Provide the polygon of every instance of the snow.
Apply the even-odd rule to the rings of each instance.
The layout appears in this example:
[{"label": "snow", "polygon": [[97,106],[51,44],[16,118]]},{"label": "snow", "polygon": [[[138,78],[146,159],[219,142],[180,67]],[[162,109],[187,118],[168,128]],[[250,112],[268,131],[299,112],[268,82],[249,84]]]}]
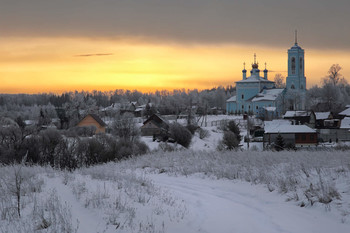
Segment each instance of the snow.
[{"label": "snow", "polygon": [[265,89],[260,93],[257,94],[252,100],[252,102],[263,101],[273,101],[277,99],[279,95],[283,92],[284,89],[279,89],[273,88],[275,89]]},{"label": "snow", "polygon": [[330,112],[315,112],[316,120],[324,120],[329,118],[330,114]]},{"label": "snow", "polygon": [[316,133],[316,130],[313,129],[305,125],[278,125],[275,127],[271,127],[267,129],[265,129],[265,133]]},{"label": "snow", "polygon": [[268,111],[272,112],[276,111],[276,107],[264,107],[265,110]]},{"label": "snow", "polygon": [[[198,123],[201,128],[209,131],[209,136],[205,138],[200,139],[198,131],[196,132],[192,139],[191,146],[190,144],[190,149],[197,151],[204,150],[209,151],[216,150],[220,140],[222,140],[223,135],[222,130],[217,129],[223,121],[235,120],[238,122],[243,121],[242,116],[228,115],[208,115],[206,121],[201,118],[198,121]],[[153,137],[147,136],[141,136],[141,140],[147,144],[151,151],[159,149],[159,142],[153,141]],[[184,125],[187,124],[187,119],[178,119],[177,122]],[[246,135],[246,131],[241,127],[241,135]],[[256,147],[261,148],[260,144]],[[174,144],[168,143],[170,146]],[[171,123],[175,120],[170,120]]]},{"label": "snow", "polygon": [[278,127],[282,125],[291,125],[291,121],[282,119],[274,119],[276,120],[268,121],[264,121],[264,127],[265,131],[268,130]]},{"label": "snow", "polygon": [[341,120],[341,123],[340,128],[343,129],[350,129],[350,117],[345,117],[345,118]]},{"label": "snow", "polygon": [[253,186],[248,183],[223,180],[218,180],[204,179],[196,177],[170,177],[164,174],[159,176],[159,174],[150,176],[155,184],[166,188],[185,202],[189,213],[184,221],[171,225],[166,228],[166,232],[172,233],[183,232],[207,232],[226,233],[237,232],[244,233],[267,232],[271,233],[284,232],[306,233],[313,232],[323,233],[336,232],[341,233],[350,231],[349,225],[341,224],[331,213],[317,209],[307,209],[298,207],[289,202],[285,202],[284,198],[278,194],[268,192],[265,187],[258,185]]},{"label": "snow", "polygon": [[343,111],[338,114],[341,115],[350,116],[350,108],[348,108]]},{"label": "snow", "polygon": [[226,102],[236,102],[236,96],[234,96],[230,97],[227,101],[226,99]]},{"label": "snow", "polygon": [[100,215],[92,210],[89,210],[79,203],[71,191],[68,186],[64,185],[59,177],[53,178],[46,178],[46,185],[47,190],[56,190],[61,200],[63,200],[67,205],[71,207],[72,221],[74,225],[74,229],[78,229],[76,233],[87,233],[106,232],[107,225]]},{"label": "snow", "polygon": [[303,111],[287,111],[284,115],[284,117],[288,117],[303,116],[309,116],[311,112]]},{"label": "snow", "polygon": [[271,81],[267,80],[262,77],[260,77],[256,75],[252,75],[252,76],[246,78],[248,79],[244,79],[236,82],[237,83],[246,83],[257,82],[261,82],[274,83]]},{"label": "snow", "polygon": [[[265,232],[274,233],[282,232],[299,233],[308,233],[312,232],[323,233],[335,232],[340,233],[350,232],[350,225],[346,223],[341,223],[334,212],[328,211],[323,206],[316,206],[312,208],[301,208],[294,203],[285,201],[285,197],[275,192],[270,192],[262,185],[252,185],[246,182],[236,180],[214,179],[198,174],[187,176],[170,176],[166,174],[143,174],[157,187],[167,193],[171,193],[175,199],[183,203],[185,217],[176,221],[169,219],[163,222],[165,233],[191,232],[208,233],[206,232],[224,233],[238,232],[243,233]],[[68,186],[63,184],[60,176],[51,178],[45,178],[46,190],[55,189],[61,200],[71,207],[72,219],[78,233],[115,232],[115,226],[106,224],[106,219],[102,217],[106,210],[87,208],[77,200]],[[147,209],[139,209],[135,204],[136,216],[147,215]],[[119,232],[126,232],[121,228]],[[139,218],[133,221],[140,221]],[[82,179],[77,177],[74,179]]]}]

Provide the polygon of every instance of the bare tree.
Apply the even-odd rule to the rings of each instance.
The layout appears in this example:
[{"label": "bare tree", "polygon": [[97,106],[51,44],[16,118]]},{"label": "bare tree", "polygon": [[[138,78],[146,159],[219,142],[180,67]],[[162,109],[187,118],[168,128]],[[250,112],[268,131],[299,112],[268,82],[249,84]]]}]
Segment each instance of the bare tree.
[{"label": "bare tree", "polygon": [[286,86],[285,82],[285,78],[282,74],[278,73],[277,73],[274,78],[274,80],[276,88],[285,88]]},{"label": "bare tree", "polygon": [[342,78],[342,74],[340,72],[342,68],[339,64],[334,64],[329,68],[328,73],[328,74],[323,80],[324,85],[327,85],[325,84],[330,83],[336,86]]},{"label": "bare tree", "polygon": [[29,181],[28,180],[32,178],[33,175],[27,172],[24,172],[23,169],[25,166],[26,155],[19,164],[14,164],[11,166],[13,173],[9,172],[8,177],[3,177],[1,178],[5,181],[3,182],[6,186],[8,191],[16,197],[17,205],[16,209],[17,209],[18,216],[21,217],[21,198],[25,191],[23,190],[24,188],[24,184]]},{"label": "bare tree", "polygon": [[117,115],[112,125],[112,133],[117,136],[128,141],[129,141],[133,142],[139,135],[139,129],[136,125],[134,121],[134,117],[132,114],[126,113],[122,115]]}]

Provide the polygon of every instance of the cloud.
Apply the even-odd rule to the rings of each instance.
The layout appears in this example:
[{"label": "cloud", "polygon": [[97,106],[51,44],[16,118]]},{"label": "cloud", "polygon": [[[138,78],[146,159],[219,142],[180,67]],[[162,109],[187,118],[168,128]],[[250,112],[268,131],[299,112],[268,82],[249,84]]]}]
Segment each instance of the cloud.
[{"label": "cloud", "polygon": [[115,54],[111,53],[98,53],[96,54],[84,54],[74,55],[77,57],[83,57],[98,56],[110,56]]},{"label": "cloud", "polygon": [[350,15],[348,11],[350,7],[350,0],[297,0],[291,1],[269,0],[141,0],[128,1],[124,0],[72,0],[49,1],[39,0],[23,1],[1,0],[0,14],[2,19],[0,25],[2,36],[24,36],[28,35],[45,36],[65,36],[106,37],[111,38],[128,36],[152,38],[156,40],[174,41],[182,43],[234,43],[256,44],[272,46],[288,46],[292,44],[294,39],[293,35],[296,28],[299,32],[299,41],[302,46],[310,48],[343,49],[350,49],[349,37],[350,39]]}]

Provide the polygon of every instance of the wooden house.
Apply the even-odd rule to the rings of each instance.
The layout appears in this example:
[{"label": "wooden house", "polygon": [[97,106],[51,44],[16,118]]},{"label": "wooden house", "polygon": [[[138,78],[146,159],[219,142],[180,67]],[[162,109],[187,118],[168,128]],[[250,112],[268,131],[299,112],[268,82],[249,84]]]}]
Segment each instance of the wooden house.
[{"label": "wooden house", "polygon": [[316,121],[315,122],[315,127],[318,128],[325,128],[326,125],[329,126],[331,121],[329,120],[333,120],[333,114],[330,112],[315,112]]},{"label": "wooden house", "polygon": [[288,111],[284,114],[283,118],[288,120],[292,121],[294,125],[307,125],[310,127],[314,128],[316,124],[316,116],[314,112],[312,111]]},{"label": "wooden house", "polygon": [[95,114],[89,114],[83,118],[78,124],[77,126],[80,127],[85,127],[92,126],[96,127],[96,129],[95,133],[105,133],[106,129],[106,125],[100,117]]},{"label": "wooden house", "polygon": [[160,116],[156,114],[154,114],[148,118],[143,124],[141,127],[141,135],[144,136],[156,136],[167,133],[169,128],[169,123],[164,119]]},{"label": "wooden house", "polygon": [[313,129],[305,125],[278,125],[275,127],[265,128],[264,139],[264,146],[273,145],[275,142],[278,135],[280,134],[283,138],[286,146],[303,147],[312,147],[317,146],[318,142],[317,134],[316,130]]}]

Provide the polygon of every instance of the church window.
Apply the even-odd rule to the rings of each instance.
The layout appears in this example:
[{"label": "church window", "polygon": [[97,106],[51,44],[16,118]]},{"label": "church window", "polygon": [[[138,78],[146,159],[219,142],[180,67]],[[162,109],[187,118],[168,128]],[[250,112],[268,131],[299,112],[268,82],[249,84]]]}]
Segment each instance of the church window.
[{"label": "church window", "polygon": [[244,109],[244,105],[242,105],[242,109]]},{"label": "church window", "polygon": [[244,94],[242,94],[242,99],[244,99]]},{"label": "church window", "polygon": [[250,111],[251,108],[250,104],[248,108],[249,108]]},{"label": "church window", "polygon": [[301,56],[300,61],[300,70],[304,69],[303,68],[303,58]]},{"label": "church window", "polygon": [[258,106],[256,106],[257,111],[258,110]]},{"label": "church window", "polygon": [[291,60],[291,68],[292,74],[295,74],[296,64],[295,57],[292,57]]},{"label": "church window", "polygon": [[295,89],[295,87],[293,83],[291,86],[291,89]]}]

